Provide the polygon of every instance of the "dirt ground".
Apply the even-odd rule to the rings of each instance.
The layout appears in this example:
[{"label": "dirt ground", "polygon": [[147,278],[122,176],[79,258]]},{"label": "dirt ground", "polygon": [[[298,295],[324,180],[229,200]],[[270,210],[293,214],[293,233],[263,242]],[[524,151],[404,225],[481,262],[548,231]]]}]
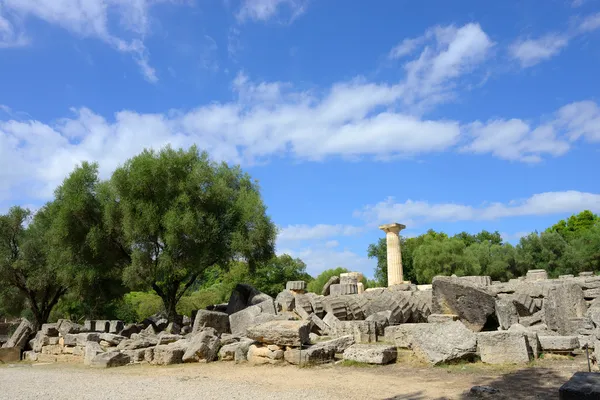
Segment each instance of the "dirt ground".
[{"label": "dirt ground", "polygon": [[189,364],[164,367],[144,365],[135,365],[105,370],[87,368],[79,364],[22,364],[0,366],[0,399],[105,399],[133,399],[158,398],[167,398],[184,399],[188,398],[215,399],[221,398],[254,399],[270,398],[279,399],[411,399],[476,399],[468,393],[473,385],[488,385],[500,390],[489,399],[547,399],[558,398],[558,388],[571,377],[574,372],[588,370],[585,355],[573,358],[544,359],[526,367],[508,366],[493,366],[477,363],[432,367],[409,360],[401,360],[396,364],[385,366],[346,365],[342,364],[300,368],[295,366],[254,366],[222,362],[206,364]]}]

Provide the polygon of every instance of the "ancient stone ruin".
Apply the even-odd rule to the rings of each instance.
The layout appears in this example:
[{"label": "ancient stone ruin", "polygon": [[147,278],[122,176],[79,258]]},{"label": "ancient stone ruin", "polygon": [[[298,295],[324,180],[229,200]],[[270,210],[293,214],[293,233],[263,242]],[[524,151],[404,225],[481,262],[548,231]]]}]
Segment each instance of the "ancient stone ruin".
[{"label": "ancient stone ruin", "polygon": [[273,298],[246,284],[238,284],[227,304],[215,305],[185,317],[178,323],[170,323],[159,314],[137,324],[124,324],[120,321],[87,321],[82,325],[65,320],[43,325],[39,332],[34,332],[31,324],[25,319],[1,350],[15,358],[15,352],[30,361],[76,360],[93,367],[112,367],[138,363],[165,365],[178,363],[224,361],[258,364],[303,364],[332,362],[343,359],[354,362],[384,364],[396,362],[398,349],[406,349],[430,364],[479,359],[486,364],[527,363],[545,353],[567,354],[586,347],[600,349],[600,277],[587,273],[548,280],[545,270],[530,270],[526,276],[506,282],[493,282],[489,276],[435,277],[431,285],[416,285],[403,281],[399,242],[394,240],[402,226],[391,224],[382,227],[388,236],[388,257],[392,284],[388,287],[364,289],[360,282],[362,274],[355,272],[331,278],[324,287],[321,294],[306,293],[306,282],[300,281],[288,282],[285,290]]}]

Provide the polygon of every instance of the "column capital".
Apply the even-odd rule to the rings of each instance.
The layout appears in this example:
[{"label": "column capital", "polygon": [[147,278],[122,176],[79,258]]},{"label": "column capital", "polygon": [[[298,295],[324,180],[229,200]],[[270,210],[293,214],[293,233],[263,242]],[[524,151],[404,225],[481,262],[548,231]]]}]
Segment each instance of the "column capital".
[{"label": "column capital", "polygon": [[380,229],[387,233],[391,232],[396,234],[400,232],[402,230],[406,228],[406,226],[402,224],[396,223],[389,223],[391,224],[386,224],[379,226],[379,230]]}]

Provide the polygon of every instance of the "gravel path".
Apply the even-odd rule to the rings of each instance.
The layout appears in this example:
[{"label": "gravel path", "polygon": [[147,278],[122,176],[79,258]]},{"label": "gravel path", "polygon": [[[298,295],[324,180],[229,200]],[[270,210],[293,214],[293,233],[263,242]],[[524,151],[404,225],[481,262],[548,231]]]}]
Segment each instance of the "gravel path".
[{"label": "gravel path", "polygon": [[74,400],[204,399],[275,399],[279,400],[322,399],[396,399],[411,400],[434,399],[470,399],[466,394],[473,385],[490,385],[501,390],[494,399],[540,399],[555,398],[559,387],[576,371],[587,369],[586,359],[578,357],[574,360],[563,361],[541,360],[536,367],[494,366],[479,364],[467,364],[441,368],[400,363],[381,367],[348,367],[330,364],[311,368],[300,368],[293,366],[255,366],[222,362],[203,364],[184,364],[169,366],[134,365],[108,369],[96,369],[77,364],[30,364],[0,365],[0,400]]}]

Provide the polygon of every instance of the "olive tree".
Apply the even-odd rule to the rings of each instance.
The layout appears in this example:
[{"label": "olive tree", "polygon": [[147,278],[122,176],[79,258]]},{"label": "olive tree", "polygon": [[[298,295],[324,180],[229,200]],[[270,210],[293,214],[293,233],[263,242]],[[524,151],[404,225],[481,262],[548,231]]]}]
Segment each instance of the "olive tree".
[{"label": "olive tree", "polygon": [[253,269],[257,262],[269,260],[273,256],[276,230],[266,212],[257,184],[238,167],[211,161],[205,152],[200,153],[194,145],[188,150],[173,150],[169,146],[159,151],[147,150],[129,160],[114,172],[110,182],[114,200],[110,214],[119,219],[120,227],[131,255],[131,262],[124,270],[124,281],[133,288],[153,289],[162,299],[169,320],[176,318],[176,305],[189,288],[195,284],[204,270],[216,264],[226,265],[233,260],[245,260]]}]

